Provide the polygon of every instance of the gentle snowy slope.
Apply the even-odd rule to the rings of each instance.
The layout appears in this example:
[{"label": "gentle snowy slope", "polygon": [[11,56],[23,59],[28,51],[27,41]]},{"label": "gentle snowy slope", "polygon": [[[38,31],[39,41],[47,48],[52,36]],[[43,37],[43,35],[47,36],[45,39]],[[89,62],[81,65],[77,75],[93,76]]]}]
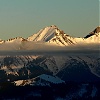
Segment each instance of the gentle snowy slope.
[{"label": "gentle snowy slope", "polygon": [[15,85],[18,86],[31,85],[42,85],[43,86],[50,85],[50,83],[55,84],[59,84],[64,83],[66,82],[62,80],[56,76],[46,75],[47,74],[43,74],[41,75],[40,75],[32,79],[24,80],[22,80],[14,81]]}]

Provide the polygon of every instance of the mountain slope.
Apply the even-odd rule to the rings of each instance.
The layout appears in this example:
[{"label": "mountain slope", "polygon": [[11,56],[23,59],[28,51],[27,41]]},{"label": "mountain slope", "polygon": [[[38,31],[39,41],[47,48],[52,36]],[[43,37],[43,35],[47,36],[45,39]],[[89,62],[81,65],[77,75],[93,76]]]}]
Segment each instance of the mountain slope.
[{"label": "mountain slope", "polygon": [[[100,79],[100,72],[99,68],[100,64],[100,59],[98,58],[91,57],[87,56],[82,56],[78,57],[74,56],[69,56],[65,55],[67,56],[11,56],[1,56],[0,59],[1,64],[0,65],[0,81],[4,81],[3,80],[7,81],[9,78],[12,81],[19,79],[20,80],[31,78],[37,77],[38,76],[42,74],[56,75],[60,77],[62,79],[66,81],[72,80],[83,81],[81,80],[90,81],[97,81],[95,80]],[[88,76],[87,78],[85,75],[86,73]],[[3,75],[4,77],[1,76]],[[84,78],[81,78],[82,77]]]}]

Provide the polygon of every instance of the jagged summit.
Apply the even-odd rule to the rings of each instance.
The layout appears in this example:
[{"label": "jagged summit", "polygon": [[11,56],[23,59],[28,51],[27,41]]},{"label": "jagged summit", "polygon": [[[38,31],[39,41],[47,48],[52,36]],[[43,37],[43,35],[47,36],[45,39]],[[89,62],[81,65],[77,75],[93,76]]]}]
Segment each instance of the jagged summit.
[{"label": "jagged summit", "polygon": [[50,27],[46,27],[46,28],[40,30],[37,34],[34,34],[26,39],[29,41],[42,42],[47,42],[52,44],[61,45],[65,45],[74,44],[73,39],[72,37],[64,33],[64,31],[59,29],[56,25],[51,25]]},{"label": "jagged summit", "polygon": [[92,32],[97,33],[99,33],[100,31],[100,26],[99,26]]},{"label": "jagged summit", "polygon": [[21,37],[14,37],[16,38],[11,38],[6,41],[11,41],[19,39],[23,41],[23,40],[27,40],[25,38]]},{"label": "jagged summit", "polygon": [[57,28],[59,28],[55,25],[51,25],[50,27]]},{"label": "jagged summit", "polygon": [[96,28],[85,37],[83,38],[86,38],[90,37],[94,35],[99,35],[100,30],[100,26],[99,26]]},{"label": "jagged summit", "polygon": [[99,26],[96,28],[85,37],[84,38],[85,43],[100,43],[100,27]]}]

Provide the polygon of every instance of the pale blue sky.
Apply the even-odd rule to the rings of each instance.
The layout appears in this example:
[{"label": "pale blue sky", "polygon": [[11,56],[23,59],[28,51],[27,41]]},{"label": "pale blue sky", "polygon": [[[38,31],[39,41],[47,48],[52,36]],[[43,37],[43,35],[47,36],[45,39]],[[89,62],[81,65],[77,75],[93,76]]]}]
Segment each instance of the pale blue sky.
[{"label": "pale blue sky", "polygon": [[65,33],[69,34],[69,35],[78,37],[82,37],[86,35],[95,28],[99,25],[99,0],[0,0],[0,37],[1,39],[5,39],[12,38],[17,36],[21,36],[25,38],[33,34],[38,32],[40,29],[45,27],[46,26],[55,25],[59,27],[61,29],[65,31]]}]

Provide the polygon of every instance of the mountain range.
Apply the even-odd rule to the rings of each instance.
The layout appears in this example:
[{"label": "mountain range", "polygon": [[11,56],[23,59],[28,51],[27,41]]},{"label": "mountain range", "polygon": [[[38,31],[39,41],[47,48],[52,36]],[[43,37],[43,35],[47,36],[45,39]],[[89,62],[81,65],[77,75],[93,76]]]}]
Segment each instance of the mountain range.
[{"label": "mountain range", "polygon": [[3,44],[1,45],[0,46],[0,50],[4,50],[6,48],[7,50],[7,46],[9,49],[9,45],[11,50],[11,48],[17,50],[21,49],[20,47],[24,45],[28,42],[28,43],[31,42],[33,43],[31,44],[38,43],[43,43],[49,45],[66,46],[78,44],[82,44],[93,43],[99,43],[100,41],[100,27],[95,28],[95,29],[84,37],[83,38],[79,37],[80,38],[76,37],[73,37],[67,34],[63,31],[58,28],[57,26],[53,25],[49,27],[44,27],[46,28],[42,29],[37,33],[30,36],[26,38],[21,37],[11,38],[7,40],[0,40],[0,44]]}]

